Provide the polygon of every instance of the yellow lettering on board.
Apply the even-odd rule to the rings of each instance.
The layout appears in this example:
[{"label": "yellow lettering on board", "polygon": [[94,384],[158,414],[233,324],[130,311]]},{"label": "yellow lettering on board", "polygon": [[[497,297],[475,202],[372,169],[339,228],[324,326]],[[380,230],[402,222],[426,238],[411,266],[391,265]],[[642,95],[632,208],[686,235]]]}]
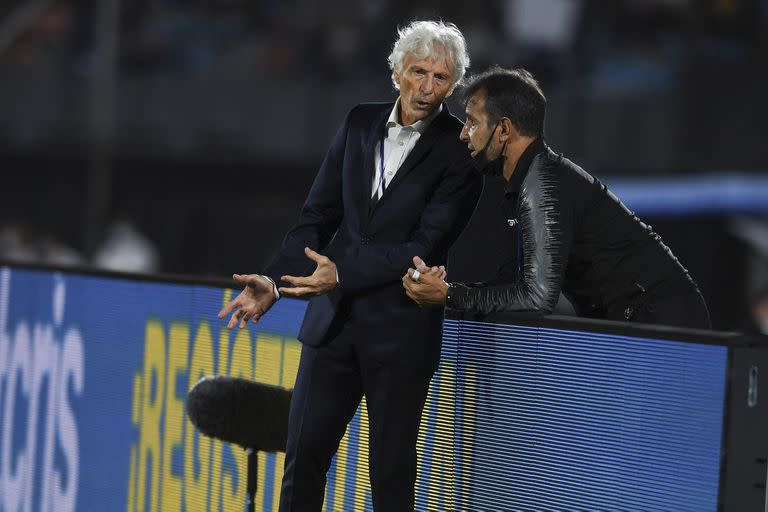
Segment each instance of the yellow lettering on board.
[{"label": "yellow lettering on board", "polygon": [[435,399],[436,389],[435,379],[433,377],[428,393],[422,413],[416,447],[417,453],[417,483],[421,480],[422,471],[425,455],[425,451],[429,410],[433,407],[433,400]]},{"label": "yellow lettering on board", "polygon": [[126,512],[135,512],[135,480],[134,475],[136,467],[136,447],[131,445],[130,456],[130,462],[129,483],[126,502]]},{"label": "yellow lettering on board", "polygon": [[141,421],[142,397],[142,372],[138,372],[134,375],[133,384],[133,401],[131,415],[132,423],[138,427]]},{"label": "yellow lettering on board", "polygon": [[[212,444],[213,448],[212,458],[211,475],[210,505],[208,510],[220,510],[222,463],[222,458],[224,443],[215,439]],[[217,375],[226,375],[228,369],[229,355],[230,332],[225,328],[221,328],[219,334],[219,341]],[[231,291],[225,290],[225,303],[230,302],[227,298]]]},{"label": "yellow lettering on board", "polygon": [[[222,509],[227,511],[232,510],[238,510],[242,508],[246,489],[247,463],[247,455],[244,449],[227,443],[227,449],[231,450],[234,461],[234,467],[229,471],[225,471],[222,477]],[[242,329],[237,332],[231,354],[231,359],[229,375],[233,377],[239,377],[252,380],[253,366],[251,339],[247,329]],[[234,476],[238,478],[235,486]]]},{"label": "yellow lettering on board", "polygon": [[[429,486],[427,501],[427,509],[432,510],[442,509],[447,510],[453,509],[453,470],[452,466],[454,421],[454,386],[455,372],[453,366],[447,364],[442,368],[437,395],[437,416],[435,425]],[[440,503],[442,497],[444,501]]]},{"label": "yellow lettering on board", "polygon": [[336,455],[335,484],[334,487],[334,508],[340,510],[343,508],[346,486],[347,468],[349,452],[349,435],[351,423],[347,426],[347,430],[339,445]]},{"label": "yellow lettering on board", "polygon": [[357,456],[357,463],[355,480],[354,501],[354,510],[363,510],[365,507],[365,499],[366,493],[369,488],[369,423],[366,399],[363,398],[360,405],[360,417],[359,438]]},{"label": "yellow lettering on board", "polygon": [[[137,468],[138,448],[134,442],[131,447],[130,471],[129,476],[129,486],[127,495],[126,510],[129,512],[135,512],[136,508],[137,478]],[[142,377],[141,372],[137,372],[134,376],[133,383],[133,392],[131,418],[132,424],[137,427],[140,427],[141,417],[142,396],[141,392],[142,386]]]},{"label": "yellow lettering on board", "polygon": [[[158,509],[161,449],[160,438],[160,423],[163,407],[163,391],[165,387],[165,343],[163,327],[158,320],[149,320],[146,325],[145,334],[144,360],[141,422],[139,452],[138,485],[137,500],[138,510],[145,511],[145,497],[148,463],[151,459],[151,477],[149,509],[153,511]],[[154,392],[154,401],[152,397],[152,385],[155,380]]]},{"label": "yellow lettering on board", "polygon": [[282,350],[282,337],[259,332],[256,337],[256,344],[254,381],[272,385],[279,385],[280,381]]},{"label": "yellow lettering on board", "polygon": [[[301,348],[301,344],[294,338],[286,338],[283,343],[282,368],[279,385],[291,389],[294,387],[297,372],[300,358]],[[285,460],[285,455],[282,451],[274,454],[275,460],[275,473],[273,494],[272,511],[278,510]]]},{"label": "yellow lettering on board", "polygon": [[291,389],[294,387],[300,359],[301,351],[301,345],[299,341],[294,338],[285,338],[284,343],[281,380],[280,385],[287,388]]},{"label": "yellow lettering on board", "polygon": [[[256,334],[255,353],[255,361],[254,380],[265,384],[276,385],[280,384],[281,363],[283,346],[282,337],[260,332]],[[268,480],[267,476],[267,458],[275,455],[259,452],[257,456],[258,465],[257,472],[259,480],[255,500],[256,504],[264,504],[265,485]],[[276,478],[277,465],[272,469],[276,472],[271,475],[273,486],[273,500],[271,504],[272,510],[278,509],[281,479]]]},{"label": "yellow lettering on board", "polygon": [[186,373],[187,366],[189,335],[189,326],[181,323],[173,323],[170,328],[165,391],[165,415],[162,466],[162,481],[161,504],[160,510],[168,512],[180,511],[182,503],[182,478],[172,472],[172,458],[173,450],[179,445],[183,438],[183,401],[177,397],[176,378],[179,373]]},{"label": "yellow lettering on board", "polygon": [[[184,478],[185,486],[184,499],[186,512],[205,512],[207,508],[208,487],[210,478],[210,471],[212,440],[206,436],[201,435],[191,424],[187,424],[186,428],[184,448]],[[199,326],[195,337],[189,371],[189,388],[193,386],[204,376],[209,376],[213,374],[213,366],[212,335],[207,322],[202,322]],[[195,474],[195,455],[199,464],[199,474]],[[195,453],[195,443],[196,439],[198,448]]]}]

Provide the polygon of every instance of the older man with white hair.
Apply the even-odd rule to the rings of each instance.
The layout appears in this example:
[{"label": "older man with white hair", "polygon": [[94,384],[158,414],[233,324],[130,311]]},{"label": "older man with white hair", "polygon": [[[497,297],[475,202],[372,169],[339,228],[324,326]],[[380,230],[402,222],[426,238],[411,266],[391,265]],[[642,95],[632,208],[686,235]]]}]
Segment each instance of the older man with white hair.
[{"label": "older man with white hair", "polygon": [[463,123],[450,114],[444,100],[462,79],[469,62],[464,38],[454,24],[419,20],[400,30],[389,59],[394,87],[400,91],[396,102],[359,104],[349,112],[333,140],[302,209],[297,225],[289,231],[276,259],[260,274],[233,276],[246,287],[220,314],[220,318],[232,312],[228,328],[258,321],[281,296],[311,297],[299,336],[303,346],[291,407],[280,511],[322,509],[327,470],[349,423],[364,395],[369,419],[369,470],[374,508],[378,511],[403,511],[413,509],[416,472],[416,444],[422,408],[440,355],[443,308],[421,308],[407,298],[399,282],[414,254],[425,254],[434,265],[446,265],[447,252],[470,218],[480,193],[482,183],[458,137]]}]

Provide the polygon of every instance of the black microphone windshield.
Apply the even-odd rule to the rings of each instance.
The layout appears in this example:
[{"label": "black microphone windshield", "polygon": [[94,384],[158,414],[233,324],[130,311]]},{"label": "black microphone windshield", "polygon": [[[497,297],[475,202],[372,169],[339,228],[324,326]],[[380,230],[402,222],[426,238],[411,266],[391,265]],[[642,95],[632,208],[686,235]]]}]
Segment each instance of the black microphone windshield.
[{"label": "black microphone windshield", "polygon": [[187,403],[187,410],[191,421],[204,435],[260,451],[285,451],[291,390],[280,387],[227,376],[204,377],[189,392]]}]

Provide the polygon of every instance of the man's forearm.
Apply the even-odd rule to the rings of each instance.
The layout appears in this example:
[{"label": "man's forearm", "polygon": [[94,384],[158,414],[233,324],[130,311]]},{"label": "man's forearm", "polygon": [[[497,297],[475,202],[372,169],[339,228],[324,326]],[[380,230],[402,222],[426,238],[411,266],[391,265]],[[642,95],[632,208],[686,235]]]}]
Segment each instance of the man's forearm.
[{"label": "man's forearm", "polygon": [[446,299],[446,307],[457,310],[477,312],[485,314],[501,311],[538,311],[551,312],[554,306],[545,293],[520,283],[501,284],[485,286],[470,286],[464,283],[449,283]]}]

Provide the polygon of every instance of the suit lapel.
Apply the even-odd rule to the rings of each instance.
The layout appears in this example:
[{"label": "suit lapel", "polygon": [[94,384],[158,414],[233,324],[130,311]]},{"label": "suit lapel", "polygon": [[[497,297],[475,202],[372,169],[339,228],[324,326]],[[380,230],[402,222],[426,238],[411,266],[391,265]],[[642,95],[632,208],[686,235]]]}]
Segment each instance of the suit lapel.
[{"label": "suit lapel", "polygon": [[377,142],[381,141],[384,131],[385,125],[394,104],[387,104],[382,112],[379,112],[374,118],[371,130],[364,141],[363,154],[363,168],[360,174],[362,177],[362,190],[357,195],[358,210],[362,219],[367,219],[370,207],[372,183],[375,172],[375,152]]},{"label": "suit lapel", "polygon": [[415,167],[430,153],[433,148],[435,143],[443,131],[445,121],[450,114],[448,110],[447,105],[443,104],[443,108],[439,115],[435,118],[424,133],[420,137],[413,149],[398,170],[375,207],[371,209],[371,213],[377,209],[379,205],[389,197],[396,188]]}]

